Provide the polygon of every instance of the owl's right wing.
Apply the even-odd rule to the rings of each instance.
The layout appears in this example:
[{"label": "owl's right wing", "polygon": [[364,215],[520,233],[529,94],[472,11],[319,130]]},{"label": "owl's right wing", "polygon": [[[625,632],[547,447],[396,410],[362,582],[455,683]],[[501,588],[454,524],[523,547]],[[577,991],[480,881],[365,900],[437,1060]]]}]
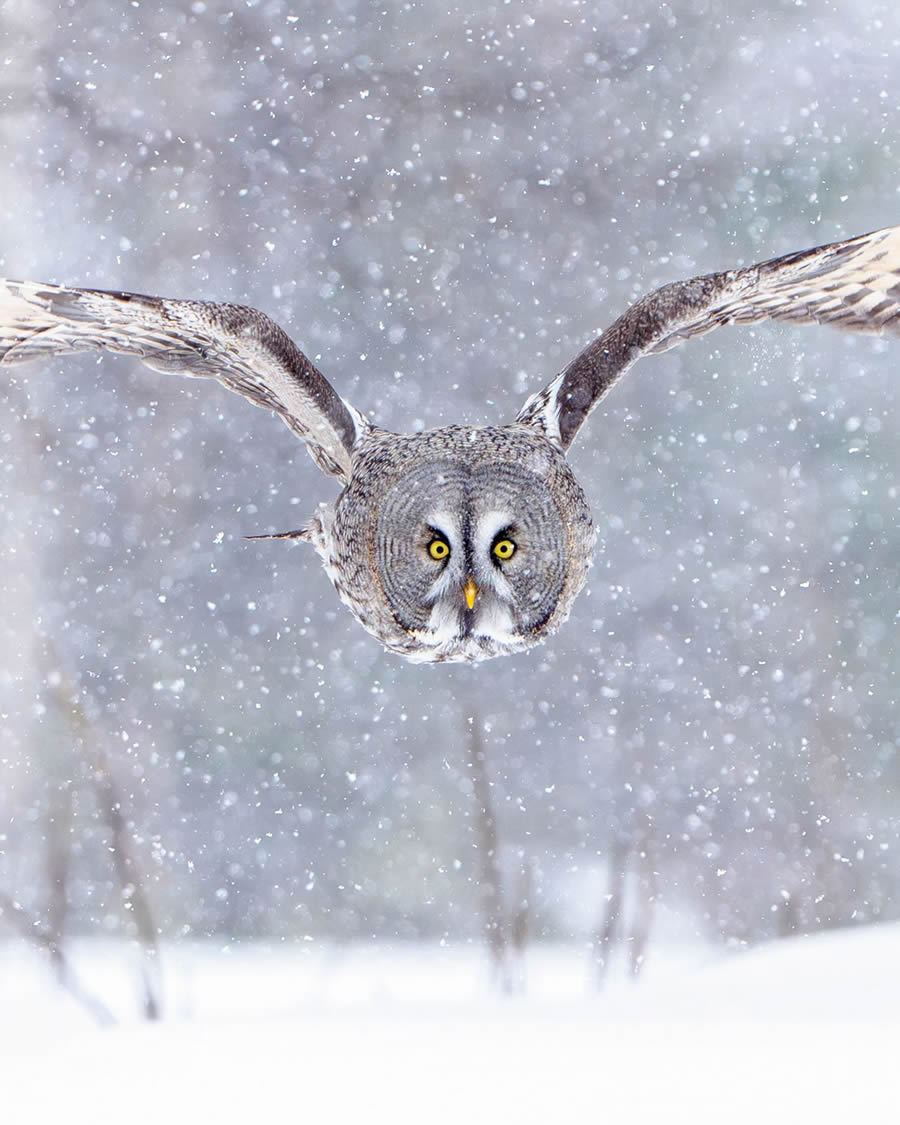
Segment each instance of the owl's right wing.
[{"label": "owl's right wing", "polygon": [[169,299],[144,295],[0,280],[0,367],[59,354],[105,349],[137,356],[155,370],[199,377],[211,377],[259,406],[275,411],[304,442],[321,470],[346,482],[350,478],[353,446],[369,427],[367,420],[339,396],[326,379],[277,324],[256,309],[231,304]]},{"label": "owl's right wing", "polygon": [[746,268],[711,274],[663,286],[634,303],[614,324],[582,351],[547,387],[526,402],[516,420],[539,429],[566,450],[594,407],[623,374],[642,356],[658,353],[727,323],[746,324],[771,318],[797,324],[820,323],[855,332],[900,334],[900,227],[891,227],[843,241],[785,255]]}]

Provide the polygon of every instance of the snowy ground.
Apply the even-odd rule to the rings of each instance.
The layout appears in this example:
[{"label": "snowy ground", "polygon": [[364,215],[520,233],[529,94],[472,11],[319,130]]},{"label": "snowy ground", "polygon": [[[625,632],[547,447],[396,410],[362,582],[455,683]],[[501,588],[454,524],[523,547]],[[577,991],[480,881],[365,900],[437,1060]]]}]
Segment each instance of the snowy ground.
[{"label": "snowy ground", "polygon": [[[127,1022],[99,1030],[51,983],[40,960],[18,944],[0,945],[0,1120],[5,1125],[65,1123],[265,1123],[504,1123],[612,1121],[638,1125],[672,1122],[895,1122],[900,1116],[895,1072],[900,1014],[900,927],[888,926],[792,941],[729,956],[694,951],[658,953],[639,986],[619,979],[601,997],[586,992],[586,958],[576,949],[535,951],[529,958],[527,994],[506,999],[488,994],[480,950],[404,948],[179,948],[166,953],[168,1020],[155,1026]],[[125,955],[118,946],[78,950],[80,976],[119,1014],[134,1007]]]}]

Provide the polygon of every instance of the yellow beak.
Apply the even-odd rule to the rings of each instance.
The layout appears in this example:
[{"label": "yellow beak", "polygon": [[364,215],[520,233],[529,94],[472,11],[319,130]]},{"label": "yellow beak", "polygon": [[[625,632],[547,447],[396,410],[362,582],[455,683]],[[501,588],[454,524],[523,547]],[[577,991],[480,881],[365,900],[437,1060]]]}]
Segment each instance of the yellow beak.
[{"label": "yellow beak", "polygon": [[472,578],[468,577],[463,589],[467,605],[469,610],[473,610],[478,590],[478,588]]}]

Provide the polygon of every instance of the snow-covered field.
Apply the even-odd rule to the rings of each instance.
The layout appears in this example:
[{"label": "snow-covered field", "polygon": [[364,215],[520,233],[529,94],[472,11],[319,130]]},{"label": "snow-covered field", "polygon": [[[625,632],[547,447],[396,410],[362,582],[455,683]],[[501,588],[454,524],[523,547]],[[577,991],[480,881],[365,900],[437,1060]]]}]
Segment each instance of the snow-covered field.
[{"label": "snow-covered field", "polygon": [[576,948],[536,950],[529,956],[526,994],[505,998],[489,993],[481,950],[408,947],[178,947],[165,952],[167,1020],[152,1026],[134,1021],[133,975],[122,947],[82,946],[75,957],[83,983],[124,1018],[115,1028],[99,1029],[53,983],[38,957],[15,942],[0,947],[0,1120],[6,1125],[141,1123],[398,1123],[665,1122],[893,1122],[900,1119],[896,1066],[900,1011],[900,927],[886,926],[791,941],[731,956],[700,950],[659,952],[638,985],[616,978],[601,996],[588,992],[586,957]]}]

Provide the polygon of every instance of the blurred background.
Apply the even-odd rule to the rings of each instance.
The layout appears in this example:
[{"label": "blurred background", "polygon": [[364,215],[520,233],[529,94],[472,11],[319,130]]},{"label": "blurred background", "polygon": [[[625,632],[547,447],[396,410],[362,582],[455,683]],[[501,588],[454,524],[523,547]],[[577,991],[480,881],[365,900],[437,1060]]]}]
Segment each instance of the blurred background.
[{"label": "blurred background", "polygon": [[[76,935],[171,943],[194,938],[486,942],[501,977],[525,944],[564,940],[586,950],[599,983],[617,949],[635,971],[673,936],[725,946],[900,917],[898,397],[896,343],[765,325],[723,331],[640,365],[593,416],[572,454],[601,534],[589,585],[560,634],[533,652],[473,668],[415,667],[384,653],[340,605],[309,546],[241,537],[299,526],[335,489],[282,424],[217,387],[154,373],[123,357],[83,358],[18,368],[0,383],[0,927],[58,952]],[[350,401],[389,429],[503,421],[638,295],[669,280],[740,264],[900,222],[900,7],[876,0],[827,4],[538,0],[475,8],[333,0],[110,4],[6,1],[0,5],[0,271],[8,276],[249,303],[273,315]]]}]

